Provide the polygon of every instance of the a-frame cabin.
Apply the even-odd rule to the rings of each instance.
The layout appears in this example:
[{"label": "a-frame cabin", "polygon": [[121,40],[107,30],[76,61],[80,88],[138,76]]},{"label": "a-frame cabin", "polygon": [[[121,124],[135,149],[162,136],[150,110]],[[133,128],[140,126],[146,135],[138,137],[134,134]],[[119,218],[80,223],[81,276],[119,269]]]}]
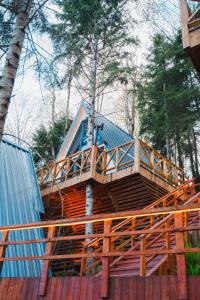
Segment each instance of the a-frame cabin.
[{"label": "a-frame cabin", "polygon": [[[172,191],[184,181],[184,175],[182,170],[162,155],[139,139],[135,139],[104,116],[96,112],[95,115],[95,139],[93,148],[87,148],[87,134],[86,136],[88,113],[88,104],[82,102],[75,118],[68,132],[57,156],[56,163],[46,166],[37,170],[37,174],[39,181],[45,209],[45,214],[43,220],[80,217],[85,216],[85,189],[87,181],[92,181],[94,189],[94,214],[108,213],[112,213],[131,210],[142,209],[151,204],[157,199]],[[63,268],[67,274],[76,274],[76,269],[71,266],[66,267],[66,263],[54,262],[53,267],[54,274],[59,274],[63,273]],[[58,242],[55,253],[60,254],[64,252],[66,248],[66,244]],[[76,228],[76,234],[84,232],[84,227],[80,226],[79,230]],[[81,252],[82,244],[76,245],[71,243],[71,247],[77,247]],[[99,230],[97,225],[95,232]],[[64,235],[70,233],[65,231]]]},{"label": "a-frame cabin", "polygon": [[[59,299],[85,300],[116,299],[136,300],[163,299],[184,299],[197,300],[200,293],[200,277],[187,277],[186,270],[186,259],[185,254],[189,252],[200,253],[199,247],[187,244],[192,234],[200,230],[199,220],[200,202],[200,196],[198,184],[195,180],[185,180],[183,171],[162,155],[139,139],[134,139],[121,129],[99,113],[95,113],[95,140],[94,146],[87,148],[86,135],[88,112],[88,104],[82,103],[57,157],[57,161],[37,170],[37,174],[45,210],[42,221],[23,224],[23,220],[18,224],[1,226],[2,238],[0,242],[0,269],[11,262],[32,261],[40,261],[42,269],[40,278],[1,278],[0,283],[0,299],[13,300],[13,294],[18,299]],[[94,214],[90,216],[85,216],[85,188],[88,181],[93,182],[95,198]],[[29,250],[23,256],[15,255],[7,256],[9,249],[24,245],[32,247],[39,245],[45,246],[45,253],[34,252],[34,256]],[[9,239],[11,234],[26,231],[29,237],[23,239],[19,237],[14,241]],[[85,225],[93,222],[94,234],[85,235]],[[33,238],[32,232],[44,230],[45,235]],[[27,176],[23,176],[23,181],[27,182]],[[13,200],[18,195],[13,194]],[[14,183],[16,178],[11,178]]]}]

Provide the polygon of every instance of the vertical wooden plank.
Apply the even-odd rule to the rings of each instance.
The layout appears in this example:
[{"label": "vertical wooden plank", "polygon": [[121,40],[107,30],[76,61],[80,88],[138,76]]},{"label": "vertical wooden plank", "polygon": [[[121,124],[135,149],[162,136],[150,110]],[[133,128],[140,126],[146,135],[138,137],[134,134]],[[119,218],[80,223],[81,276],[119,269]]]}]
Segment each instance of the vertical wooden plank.
[{"label": "vertical wooden plank", "polygon": [[[40,283],[39,294],[40,296],[44,296],[45,294],[48,281],[48,276],[49,272],[50,262],[49,260],[45,260],[43,263],[43,266],[41,279]],[[49,242],[46,243],[45,256],[51,255],[51,254],[53,247],[53,243]],[[48,228],[48,233],[47,238],[51,239],[52,238],[54,237],[55,233],[55,226],[54,228],[53,226]]]},{"label": "vertical wooden plank", "polygon": [[169,300],[170,298],[169,299],[170,295],[169,282],[169,276],[161,276],[161,280],[160,284],[161,288],[161,299],[164,300]]},{"label": "vertical wooden plank", "polygon": [[113,283],[114,290],[112,291],[113,293],[113,298],[111,299],[116,300],[121,300],[121,279],[120,277],[116,277],[112,279],[114,279],[114,285]]},{"label": "vertical wooden plank", "polygon": [[34,300],[37,300],[38,298],[39,287],[40,281],[38,278],[32,278],[33,282],[32,291],[32,298],[30,299]]},{"label": "vertical wooden plank", "polygon": [[[140,276],[145,276],[146,262],[146,260],[145,255],[140,255]],[[144,236],[141,240],[140,245],[140,249],[141,251],[145,250],[145,243],[146,241]]]},{"label": "vertical wooden plank", "polygon": [[96,146],[92,146],[91,166],[91,177],[94,178],[95,178],[96,171],[96,167],[97,153],[97,148]]},{"label": "vertical wooden plank", "polygon": [[[153,276],[152,279],[153,288],[152,299],[159,300],[164,300],[161,297],[161,279],[160,281],[161,276]],[[152,298],[148,298],[146,299],[150,299]]]},{"label": "vertical wooden plank", "polygon": [[74,296],[73,300],[79,300],[80,298],[80,288],[81,288],[80,286],[81,282],[81,278],[79,277],[74,277]]},{"label": "vertical wooden plank", "polygon": [[129,297],[129,281],[128,279],[130,278],[123,277],[119,278],[122,280],[120,281],[121,287],[121,300],[127,300]]},{"label": "vertical wooden plank", "polygon": [[153,286],[152,277],[146,277],[145,280],[145,298],[143,299],[154,299],[152,298],[153,292]]},{"label": "vertical wooden plank", "polygon": [[81,279],[81,283],[80,296],[80,300],[87,300],[87,295],[88,281],[89,281],[88,276],[83,277]]},{"label": "vertical wooden plank", "polygon": [[136,299],[139,300],[144,300],[145,298],[145,277],[137,277],[135,278],[136,280],[136,296],[137,294]]},{"label": "vertical wooden plank", "polygon": [[141,152],[140,147],[140,141],[139,139],[135,139],[134,144],[134,171],[138,173],[140,172],[140,150]]},{"label": "vertical wooden plank", "polygon": [[170,276],[169,281],[170,297],[170,299],[177,300],[179,299],[178,290],[178,281],[176,276]]},{"label": "vertical wooden plank", "polygon": [[[8,247],[3,245],[1,246],[0,247],[0,258],[4,258],[5,257],[6,247]],[[8,241],[8,236],[9,232],[8,231],[4,231],[3,233],[2,231],[2,237],[1,242],[4,242]],[[0,261],[0,275],[2,270],[3,265],[3,261]]]},{"label": "vertical wooden plank", "polygon": [[[178,284],[178,288],[179,300],[183,300],[188,299],[187,290],[187,281],[186,268],[186,264],[185,255],[183,254],[178,254],[176,255],[177,267],[177,272]],[[184,247],[184,233],[182,232],[177,232],[175,233],[176,245],[176,249],[183,249]],[[177,213],[174,215],[175,221],[175,227],[182,227],[184,226],[183,221],[183,213]]]},{"label": "vertical wooden plank", "polygon": [[[108,297],[109,287],[109,268],[110,270],[109,261],[109,257],[105,257],[102,257],[102,264],[101,283],[101,296],[102,298],[106,298]],[[109,253],[110,249],[110,238],[108,237],[104,237],[103,240],[103,253]],[[104,223],[104,234],[109,234],[111,230],[112,222],[111,220],[105,220]]]}]

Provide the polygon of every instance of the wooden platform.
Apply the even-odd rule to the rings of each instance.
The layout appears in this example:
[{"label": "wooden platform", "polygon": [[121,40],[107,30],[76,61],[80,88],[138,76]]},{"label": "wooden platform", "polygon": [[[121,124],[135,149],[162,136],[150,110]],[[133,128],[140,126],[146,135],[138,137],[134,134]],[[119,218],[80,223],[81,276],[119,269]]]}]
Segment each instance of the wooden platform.
[{"label": "wooden platform", "polygon": [[[194,10],[193,13],[188,5],[186,0],[179,0],[180,4],[181,20],[182,26],[182,30],[183,46],[186,50],[190,57],[196,69],[199,76],[200,76],[200,16],[199,18],[200,7],[198,7],[195,12]],[[200,2],[196,0],[195,0],[192,1],[198,3]]]},{"label": "wooden platform", "polygon": [[[139,174],[146,180],[150,181],[161,188],[169,192],[184,181],[184,174],[182,170],[157,151],[140,140],[136,140],[109,150],[102,149],[95,146],[74,154],[61,161],[53,162],[46,166],[37,170],[37,175],[43,197],[68,188],[77,189],[82,186],[85,185],[88,180],[92,180],[97,183],[104,185],[114,182],[119,183],[118,181],[128,177],[134,179],[134,174]],[[135,184],[133,180],[131,184]]]}]

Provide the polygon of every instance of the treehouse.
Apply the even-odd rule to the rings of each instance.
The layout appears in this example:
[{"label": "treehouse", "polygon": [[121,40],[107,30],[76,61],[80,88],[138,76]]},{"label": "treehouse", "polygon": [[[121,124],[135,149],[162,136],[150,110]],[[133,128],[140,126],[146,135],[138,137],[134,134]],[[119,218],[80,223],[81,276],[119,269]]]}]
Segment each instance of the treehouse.
[{"label": "treehouse", "polygon": [[[45,209],[45,214],[43,220],[80,217],[85,216],[85,188],[88,181],[92,182],[94,190],[94,214],[108,213],[112,213],[131,210],[142,209],[153,203],[157,199],[172,191],[184,181],[184,174],[182,170],[162,155],[141,140],[135,139],[102,115],[96,112],[95,119],[94,146],[88,148],[86,131],[89,112],[88,104],[82,102],[76,116],[66,137],[61,147],[55,162],[37,170],[37,175]],[[71,274],[76,274],[76,267],[74,270],[74,265],[68,266],[63,262],[53,262],[53,268],[54,274],[58,274],[62,273],[64,269]],[[66,248],[75,247],[81,251],[82,247],[81,243],[77,244],[57,243],[56,248],[57,253],[62,254]],[[76,233],[84,233],[84,226],[80,226],[76,229]],[[97,232],[102,230],[98,223],[93,229]],[[62,232],[63,236],[70,232]]]},{"label": "treehouse", "polygon": [[[186,275],[186,252],[200,253],[199,248],[193,243],[188,243],[200,229],[200,202],[199,183],[195,180],[185,180],[183,171],[162,155],[141,140],[135,139],[99,113],[95,112],[94,146],[88,148],[86,135],[88,114],[88,105],[83,102],[60,149],[57,160],[37,170],[37,175],[45,211],[40,222],[39,212],[44,212],[34,174],[30,153],[23,149],[3,142],[1,146],[0,160],[1,170],[0,177],[1,191],[1,222],[0,260],[1,264],[0,299],[12,300],[14,294],[17,299],[68,299],[77,300],[124,299],[129,300],[148,299],[184,299],[197,300],[200,294],[200,276],[192,277]],[[87,182],[92,182],[94,190],[94,215],[85,216],[85,189]],[[85,225],[93,223],[93,234],[85,235]],[[17,265],[16,273],[5,273],[4,269]],[[10,188],[5,189],[7,182]]]},{"label": "treehouse", "polygon": [[181,17],[182,29],[183,47],[184,47],[189,55],[194,65],[194,66],[200,76],[200,4],[198,0],[193,0],[189,1],[183,0],[179,0],[180,6]]}]

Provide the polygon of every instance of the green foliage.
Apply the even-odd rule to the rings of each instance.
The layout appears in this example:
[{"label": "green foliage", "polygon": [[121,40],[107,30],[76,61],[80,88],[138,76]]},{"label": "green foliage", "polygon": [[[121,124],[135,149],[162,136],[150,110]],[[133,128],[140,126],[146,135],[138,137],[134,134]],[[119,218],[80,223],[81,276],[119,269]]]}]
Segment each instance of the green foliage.
[{"label": "green foliage", "polygon": [[[187,274],[190,275],[200,275],[200,253],[186,253],[186,258]],[[191,243],[187,243],[186,247],[188,248],[192,248],[192,247]]]},{"label": "green foliage", "polygon": [[[54,41],[56,58],[59,60],[67,59],[75,65],[76,75],[80,74],[85,77],[86,87],[91,80],[91,62],[95,55],[98,63],[97,68],[97,89],[112,84],[115,80],[124,81],[124,77],[129,70],[124,66],[122,66],[122,62],[128,54],[125,48],[128,45],[136,43],[136,40],[130,37],[128,33],[128,18],[125,7],[127,1],[117,0],[67,0],[62,1],[54,0],[61,12],[57,14],[58,21],[56,24],[52,24],[50,32],[52,40]],[[98,44],[95,49],[95,42]]]},{"label": "green foliage", "polygon": [[[34,162],[38,165],[45,163],[48,161],[55,159],[55,158],[64,139],[65,133],[66,119],[65,117],[61,117],[55,122],[54,126],[47,129],[43,125],[38,129],[36,131],[33,136],[33,138],[32,149]],[[70,120],[69,125],[70,127],[71,121],[71,120]]]},{"label": "green foliage", "polygon": [[196,135],[194,131],[196,125],[199,119],[200,113],[200,91],[198,82],[194,74],[193,67],[189,59],[186,55],[182,46],[181,35],[179,32],[172,41],[167,40],[164,35],[156,35],[154,38],[145,73],[143,83],[138,85],[139,93],[138,106],[141,124],[141,135],[149,141],[157,149],[166,154],[167,152],[166,142],[168,137],[170,145],[170,150],[171,158],[177,159],[180,166],[183,167],[183,160],[189,157],[193,160],[194,152],[193,152]]}]

